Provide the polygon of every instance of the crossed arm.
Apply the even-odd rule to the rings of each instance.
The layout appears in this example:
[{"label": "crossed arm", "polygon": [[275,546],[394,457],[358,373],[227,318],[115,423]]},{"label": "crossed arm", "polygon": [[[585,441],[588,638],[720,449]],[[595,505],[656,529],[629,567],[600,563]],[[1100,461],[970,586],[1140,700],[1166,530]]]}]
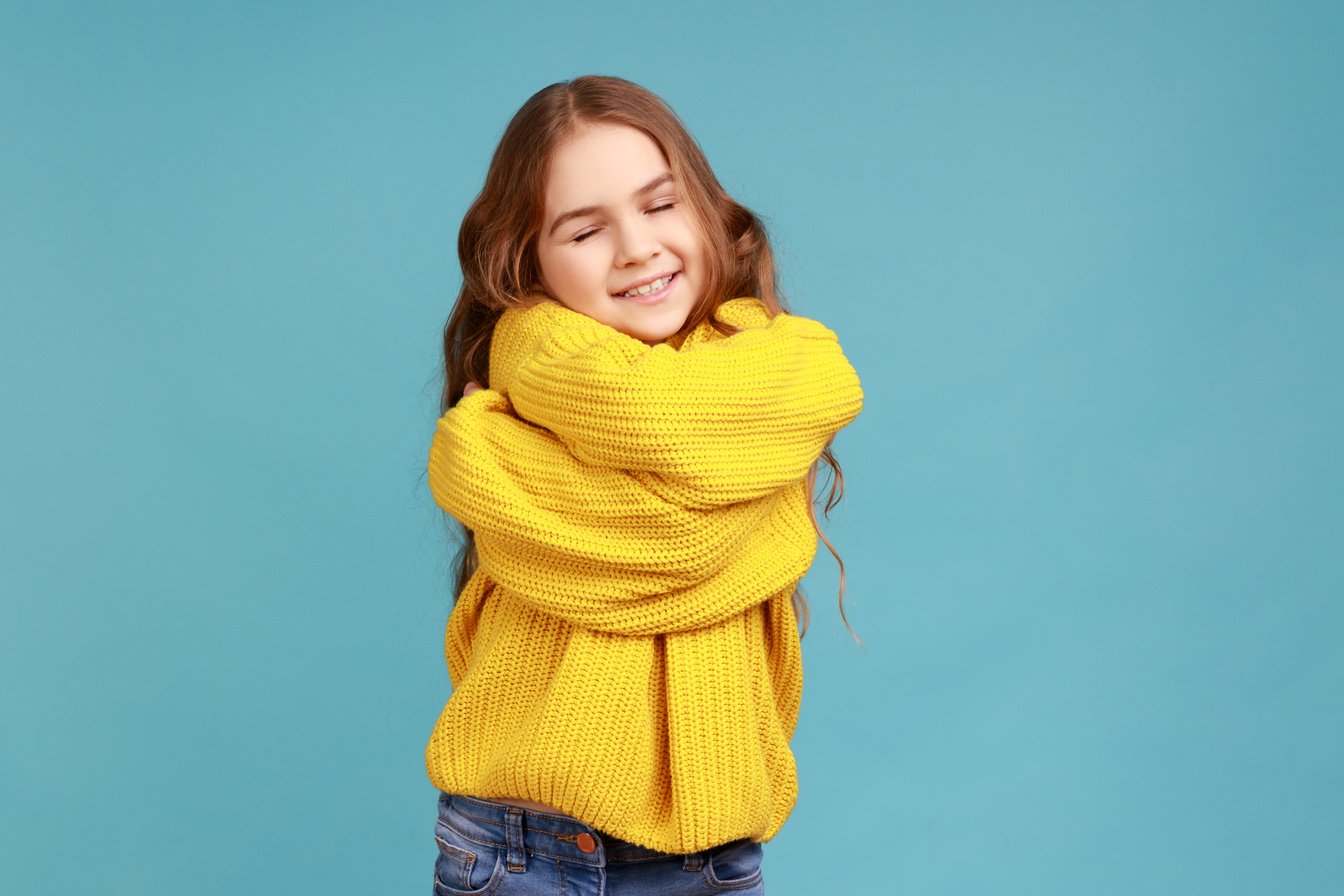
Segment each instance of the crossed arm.
[{"label": "crossed arm", "polygon": [[667,344],[651,346],[565,308],[510,312],[499,322],[508,338],[523,338],[529,324],[541,331],[522,363],[509,370],[506,382],[491,384],[507,394],[519,416],[555,433],[575,457],[594,465],[656,473],[687,506],[718,506],[763,496],[803,477],[837,431],[859,414],[863,397],[858,375],[844,356],[835,333],[816,321],[784,313],[770,318],[759,300],[742,298],[723,303],[720,316],[747,329],[728,337],[690,344],[678,350]]},{"label": "crossed arm", "polygon": [[482,566],[498,581],[541,609],[582,626],[631,634],[650,634],[700,627],[734,615],[801,579],[816,552],[816,534],[807,511],[806,472],[837,430],[854,418],[862,403],[861,388],[833,333],[817,322],[788,315],[765,316],[757,299],[724,303],[725,318],[750,328],[725,339],[654,348],[560,306],[504,314],[494,337],[521,358],[515,364],[491,364],[492,389],[470,386],[461,401],[440,419],[430,452],[430,485],[437,502],[474,531]]},{"label": "crossed arm", "polygon": [[689,510],[668,501],[662,483],[647,474],[588,465],[572,455],[554,434],[517,418],[505,397],[487,388],[467,396],[439,420],[429,456],[429,485],[437,503],[473,530],[482,567],[498,582],[541,610],[583,627],[634,635],[647,635],[703,627],[737,614],[802,578],[814,555],[817,541],[806,510],[805,482],[800,481],[761,498],[708,510]]}]

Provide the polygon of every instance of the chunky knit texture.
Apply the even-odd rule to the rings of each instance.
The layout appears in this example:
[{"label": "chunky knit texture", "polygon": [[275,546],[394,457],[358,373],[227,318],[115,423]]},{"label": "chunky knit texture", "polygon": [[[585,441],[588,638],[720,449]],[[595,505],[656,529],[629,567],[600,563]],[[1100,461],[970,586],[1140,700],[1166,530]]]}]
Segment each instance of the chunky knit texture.
[{"label": "chunky knit texture", "polygon": [[722,303],[718,317],[745,330],[725,338],[705,322],[679,342],[651,346],[550,300],[503,313],[492,336],[488,387],[465,397],[439,420],[429,454],[429,485],[437,503],[473,530],[480,562],[446,623],[445,653],[453,690],[425,749],[428,775],[440,790],[485,798],[520,797],[553,805],[609,834],[664,852],[696,852],[740,837],[768,841],[781,827],[798,798],[795,763],[790,748],[802,691],[801,647],[790,595],[814,559],[817,541],[807,507],[806,475],[834,433],[860,413],[861,384],[830,329],[805,317],[770,313],[759,299],[744,297]]}]

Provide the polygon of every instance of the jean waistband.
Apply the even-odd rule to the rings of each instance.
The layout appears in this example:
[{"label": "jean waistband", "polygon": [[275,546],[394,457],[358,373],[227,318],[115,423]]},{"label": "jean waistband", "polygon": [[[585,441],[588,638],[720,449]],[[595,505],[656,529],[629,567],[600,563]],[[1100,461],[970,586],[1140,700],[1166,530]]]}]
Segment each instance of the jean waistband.
[{"label": "jean waistband", "polygon": [[596,866],[614,862],[647,861],[657,859],[680,858],[698,867],[701,854],[682,855],[659,852],[607,834],[572,816],[541,812],[479,798],[441,792],[439,798],[440,819],[451,825],[464,837],[509,851],[511,864],[525,863],[523,852],[548,856],[571,862]]}]

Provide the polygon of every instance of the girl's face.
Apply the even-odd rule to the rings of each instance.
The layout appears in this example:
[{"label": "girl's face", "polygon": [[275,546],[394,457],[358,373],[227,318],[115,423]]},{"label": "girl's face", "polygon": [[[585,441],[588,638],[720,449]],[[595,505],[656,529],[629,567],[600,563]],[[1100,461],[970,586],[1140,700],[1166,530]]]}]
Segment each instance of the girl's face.
[{"label": "girl's face", "polygon": [[[559,145],[552,159],[546,188],[543,224],[536,243],[543,288],[563,305],[654,346],[680,330],[704,289],[704,243],[683,203],[662,150],[646,133],[628,126],[600,123],[586,125]],[[628,295],[636,289],[647,295]]]}]

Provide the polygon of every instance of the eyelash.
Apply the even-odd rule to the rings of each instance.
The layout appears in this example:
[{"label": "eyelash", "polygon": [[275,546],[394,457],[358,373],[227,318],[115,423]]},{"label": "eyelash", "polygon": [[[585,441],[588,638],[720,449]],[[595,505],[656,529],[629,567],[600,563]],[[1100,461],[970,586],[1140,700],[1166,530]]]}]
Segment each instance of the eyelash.
[{"label": "eyelash", "polygon": [[[649,209],[649,213],[661,212],[672,208],[677,204],[674,202],[669,202],[655,206]],[[576,244],[584,242],[589,237],[595,235],[597,231],[587,231],[573,238],[571,242]]]}]

